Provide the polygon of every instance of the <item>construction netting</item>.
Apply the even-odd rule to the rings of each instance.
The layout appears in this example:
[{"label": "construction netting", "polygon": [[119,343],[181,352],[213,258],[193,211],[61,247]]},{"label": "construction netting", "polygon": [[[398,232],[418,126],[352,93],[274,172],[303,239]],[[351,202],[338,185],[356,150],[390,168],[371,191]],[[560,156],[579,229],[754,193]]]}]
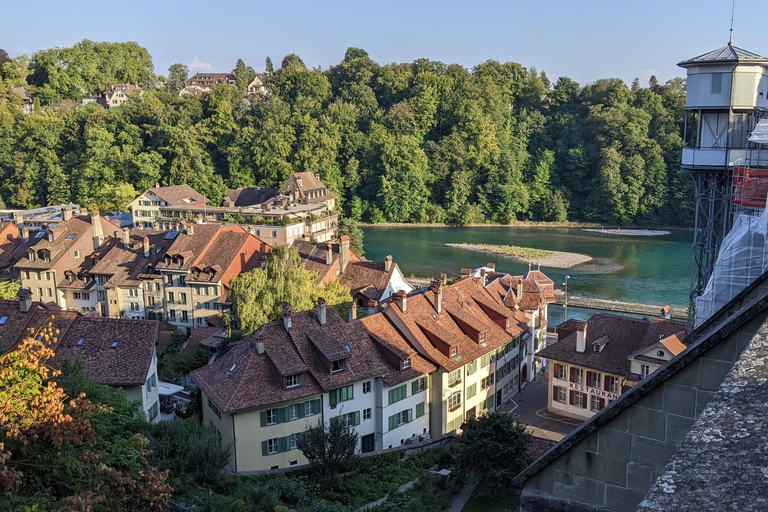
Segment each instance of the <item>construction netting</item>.
[{"label": "construction netting", "polygon": [[702,295],[696,299],[695,328],[700,325],[768,269],[768,247],[765,242],[768,235],[768,208],[759,216],[740,214],[735,217],[733,226],[723,241],[712,274]]}]

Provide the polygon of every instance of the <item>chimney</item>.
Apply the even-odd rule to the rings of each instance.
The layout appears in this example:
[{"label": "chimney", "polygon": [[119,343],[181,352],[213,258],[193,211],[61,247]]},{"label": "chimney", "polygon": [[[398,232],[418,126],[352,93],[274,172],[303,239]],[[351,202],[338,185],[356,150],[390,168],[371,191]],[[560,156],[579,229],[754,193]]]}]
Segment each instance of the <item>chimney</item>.
[{"label": "chimney", "polygon": [[397,302],[402,312],[402,313],[406,314],[407,312],[407,293],[403,290],[401,290],[397,292]]},{"label": "chimney", "polygon": [[101,245],[104,238],[101,224],[100,219],[100,215],[99,211],[91,211],[91,219],[93,238],[93,245],[94,249],[98,249]]},{"label": "chimney", "polygon": [[263,342],[256,342],[255,345],[256,350],[258,355],[264,355],[265,351],[265,347]]},{"label": "chimney", "polygon": [[290,303],[286,302],[282,302],[283,312],[283,321],[286,331],[290,332],[292,329],[292,315]]},{"label": "chimney", "polygon": [[370,315],[375,314],[378,306],[378,302],[375,300],[369,300],[368,303],[368,314]]},{"label": "chimney", "polygon": [[190,222],[185,222],[183,223],[184,231],[188,236],[193,236],[194,234],[194,223]]},{"label": "chimney", "polygon": [[318,298],[317,311],[318,320],[322,328],[326,328],[326,302],[324,297]]},{"label": "chimney", "polygon": [[518,300],[522,300],[523,290],[523,281],[522,279],[518,279],[517,284],[517,296]]},{"label": "chimney", "polygon": [[14,212],[13,215],[13,221],[17,226],[22,227],[24,223],[23,212]]},{"label": "chimney", "polygon": [[661,310],[661,317],[665,319],[670,319],[671,317],[671,309],[669,305],[665,305]]},{"label": "chimney", "polygon": [[460,273],[461,279],[464,279],[472,276],[472,270],[469,268],[461,268],[461,272]]},{"label": "chimney", "polygon": [[389,273],[392,267],[393,258],[390,254],[385,257],[384,266],[385,272]]},{"label": "chimney", "polygon": [[492,262],[490,262],[486,264],[486,267],[490,269],[491,269],[492,272],[495,272],[496,267],[496,263]]},{"label": "chimney", "polygon": [[150,246],[149,239],[146,235],[143,239],[143,248],[145,258],[150,256]]},{"label": "chimney", "polygon": [[320,175],[319,173],[315,173],[314,175],[316,179],[316,180],[320,181],[321,177],[320,179]]},{"label": "chimney", "polygon": [[32,298],[31,293],[28,289],[24,288],[20,288],[17,294],[19,300],[19,304],[20,312],[24,313],[28,312],[31,308],[32,304]]},{"label": "chimney", "polygon": [[333,254],[332,244],[328,243],[327,245],[326,243],[326,265],[330,265],[332,264]]},{"label": "chimney", "polygon": [[576,332],[577,337],[576,346],[576,351],[580,353],[584,353],[586,349],[587,323],[585,323],[582,328],[580,326]]},{"label": "chimney", "polygon": [[442,283],[439,281],[433,281],[431,287],[434,294],[434,307],[438,316],[442,311]]},{"label": "chimney", "polygon": [[123,228],[123,243],[125,248],[128,249],[130,246],[130,232],[129,228],[125,227],[127,228]]},{"label": "chimney", "polygon": [[480,283],[484,288],[486,285],[487,280],[486,277],[486,269],[484,268],[482,268],[480,272]]},{"label": "chimney", "polygon": [[29,229],[25,227],[21,229],[21,235],[22,241],[23,243],[27,243],[29,240]]},{"label": "chimney", "polygon": [[63,221],[70,221],[73,215],[72,207],[68,206],[67,206],[62,209],[61,217]]},{"label": "chimney", "polygon": [[446,273],[441,273],[440,276],[440,281],[444,287],[445,286],[447,285],[447,277]]},{"label": "chimney", "polygon": [[357,319],[357,304],[355,300],[354,299],[350,302],[349,309],[349,320],[350,322]]},{"label": "chimney", "polygon": [[350,258],[349,254],[350,250],[350,238],[348,235],[344,235],[339,239],[341,240],[340,249],[340,273],[344,273],[349,262]]}]

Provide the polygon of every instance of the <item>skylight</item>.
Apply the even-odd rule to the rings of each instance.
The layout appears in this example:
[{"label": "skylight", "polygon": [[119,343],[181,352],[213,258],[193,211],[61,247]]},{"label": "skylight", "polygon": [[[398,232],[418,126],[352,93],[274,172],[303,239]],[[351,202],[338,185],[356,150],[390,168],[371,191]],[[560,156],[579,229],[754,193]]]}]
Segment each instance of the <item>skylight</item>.
[{"label": "skylight", "polygon": [[230,372],[234,371],[235,367],[236,369],[237,364],[235,364],[237,363],[233,364],[229,371]]},{"label": "skylight", "polygon": [[35,238],[38,239],[43,238],[41,237],[45,236],[45,232],[41,230],[35,234]]},{"label": "skylight", "polygon": [[0,326],[5,325],[9,317],[7,315],[3,315],[5,316],[0,317]]},{"label": "skylight", "polygon": [[77,236],[74,234],[70,234],[68,235],[67,235],[66,239],[68,240],[72,240]]},{"label": "skylight", "polygon": [[77,346],[80,347],[82,347],[84,343],[85,339],[83,338],[79,338],[77,342]]},{"label": "skylight", "polygon": [[111,347],[112,348],[117,348],[117,347],[119,343],[119,342],[120,341],[116,340],[112,342]]},{"label": "skylight", "polygon": [[169,231],[165,234],[164,239],[165,240],[173,240],[178,236],[179,232],[177,231]]}]

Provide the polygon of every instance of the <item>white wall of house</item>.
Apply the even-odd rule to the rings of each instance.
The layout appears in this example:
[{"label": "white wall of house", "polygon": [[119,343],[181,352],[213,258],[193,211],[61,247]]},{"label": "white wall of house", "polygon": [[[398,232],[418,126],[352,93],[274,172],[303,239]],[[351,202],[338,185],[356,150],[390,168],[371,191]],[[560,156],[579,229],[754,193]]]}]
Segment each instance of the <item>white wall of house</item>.
[{"label": "white wall of house", "polygon": [[389,282],[380,300],[380,302],[385,300],[399,291],[403,289],[406,293],[410,293],[413,289],[406,281],[398,266],[396,267],[393,272]]},{"label": "white wall of house", "polygon": [[147,415],[149,421],[155,423],[160,420],[159,401],[159,393],[158,386],[159,378],[157,375],[157,361],[156,352],[153,351],[152,360],[144,384],[137,386],[124,387],[126,398],[130,401],[140,400],[142,409]]},{"label": "white wall of house", "polygon": [[[353,389],[352,399],[338,402],[336,406],[332,408],[330,405],[329,395],[327,392],[323,394],[323,420],[328,424],[331,418],[350,414],[359,413],[360,423],[354,427],[358,434],[358,451],[361,450],[361,440],[363,436],[376,433],[376,421],[374,417],[376,409],[376,389],[382,387],[380,376],[349,384]],[[366,393],[363,392],[363,382],[371,382],[371,391]],[[371,410],[371,420],[363,420],[364,412],[367,408]]]},{"label": "white wall of house", "polygon": [[[430,433],[429,424],[429,386],[413,395],[413,383],[423,378],[423,376],[416,379],[412,379],[393,387],[385,386],[381,387],[377,408],[380,428],[376,437],[376,450],[393,448],[401,445],[409,438]],[[390,417],[401,413],[404,411],[410,411],[410,421],[398,425],[394,429],[390,429]],[[406,392],[406,398],[389,404],[389,391],[405,386]],[[417,405],[424,403],[424,414],[417,418]]]}]

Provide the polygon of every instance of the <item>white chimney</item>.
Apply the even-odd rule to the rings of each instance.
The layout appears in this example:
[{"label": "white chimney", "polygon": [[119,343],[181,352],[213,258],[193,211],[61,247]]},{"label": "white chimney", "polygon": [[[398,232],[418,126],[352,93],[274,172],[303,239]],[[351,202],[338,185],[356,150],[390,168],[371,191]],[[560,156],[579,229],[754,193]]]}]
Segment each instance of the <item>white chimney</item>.
[{"label": "white chimney", "polygon": [[357,319],[357,304],[355,300],[354,299],[350,302],[349,311],[349,320],[350,322]]},{"label": "white chimney", "polygon": [[283,321],[286,331],[290,332],[292,328],[292,315],[290,303],[286,302],[282,302],[283,312]]},{"label": "white chimney", "polygon": [[72,207],[68,206],[67,206],[62,209],[62,220],[64,221],[68,221],[72,218],[73,214]]},{"label": "white chimney", "polygon": [[407,293],[403,290],[399,290],[397,293],[397,297],[398,297],[397,301],[400,308],[403,313],[406,314],[407,312]]},{"label": "white chimney", "polygon": [[328,243],[327,245],[326,243],[326,265],[331,265],[332,263],[333,255],[332,244]]},{"label": "white chimney", "polygon": [[91,219],[93,238],[93,248],[98,249],[101,245],[104,239],[103,232],[100,220],[100,213],[97,211],[91,211]]},{"label": "white chimney", "polygon": [[580,353],[584,353],[586,349],[587,325],[586,323],[576,331],[576,351]]},{"label": "white chimney", "polygon": [[348,235],[344,235],[339,239],[341,240],[340,249],[340,273],[343,273],[345,271],[350,259],[349,255],[350,249],[350,238]]},{"label": "white chimney", "polygon": [[441,314],[442,310],[442,283],[439,281],[433,281],[431,287],[434,294],[434,307],[437,314]]},{"label": "white chimney", "polygon": [[392,266],[393,258],[390,254],[385,257],[384,266],[385,272],[390,272]]},{"label": "white chimney", "polygon": [[481,286],[485,287],[487,283],[486,273],[486,269],[484,268],[482,268],[480,272],[480,282]]},{"label": "white chimney", "polygon": [[143,248],[145,258],[150,256],[150,246],[149,239],[146,235],[143,239]]},{"label": "white chimney", "polygon": [[521,300],[522,299],[523,291],[523,280],[521,279],[519,279],[517,283],[517,296],[518,300]]},{"label": "white chimney", "polygon": [[321,296],[318,300],[317,311],[318,320],[321,326],[321,327],[325,328],[327,324],[326,323],[326,300]]},{"label": "white chimney", "polygon": [[129,228],[125,227],[127,228],[123,228],[123,243],[125,248],[128,249],[130,246],[130,232]]}]

